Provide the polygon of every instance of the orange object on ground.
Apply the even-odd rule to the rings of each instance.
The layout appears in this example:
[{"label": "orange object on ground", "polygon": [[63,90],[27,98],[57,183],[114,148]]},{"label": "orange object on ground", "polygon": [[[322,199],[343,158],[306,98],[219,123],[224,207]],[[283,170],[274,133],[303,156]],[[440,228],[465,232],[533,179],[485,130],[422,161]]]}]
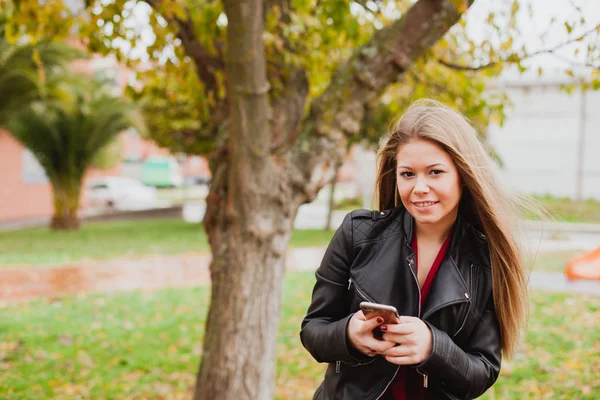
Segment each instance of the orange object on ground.
[{"label": "orange object on ground", "polygon": [[592,251],[576,257],[570,260],[567,265],[565,272],[568,279],[577,279],[600,280],[600,247]]}]

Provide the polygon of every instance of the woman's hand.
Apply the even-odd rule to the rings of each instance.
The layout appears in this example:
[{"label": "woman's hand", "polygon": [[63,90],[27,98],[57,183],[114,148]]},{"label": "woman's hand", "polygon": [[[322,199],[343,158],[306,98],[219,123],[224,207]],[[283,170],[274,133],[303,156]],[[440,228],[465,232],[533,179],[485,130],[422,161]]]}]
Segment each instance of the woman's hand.
[{"label": "woman's hand", "polygon": [[384,322],[384,318],[380,317],[366,319],[362,311],[357,311],[351,318],[348,324],[347,330],[349,339],[353,346],[362,353],[372,357],[378,354],[383,354],[389,349],[396,345],[394,344],[396,343],[388,341],[375,339],[372,331]]},{"label": "woman's hand", "polygon": [[426,360],[432,352],[432,333],[428,326],[419,318],[408,316],[401,316],[398,324],[389,324],[383,325],[379,328],[384,332],[383,339],[388,342],[393,342],[398,345],[389,349],[382,354],[388,362],[399,365],[411,365],[418,364]]}]

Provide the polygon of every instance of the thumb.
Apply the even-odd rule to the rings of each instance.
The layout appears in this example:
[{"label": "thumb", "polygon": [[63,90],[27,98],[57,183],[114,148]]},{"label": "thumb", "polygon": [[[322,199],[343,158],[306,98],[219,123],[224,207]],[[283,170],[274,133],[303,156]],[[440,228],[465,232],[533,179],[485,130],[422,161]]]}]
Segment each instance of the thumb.
[{"label": "thumb", "polygon": [[384,318],[380,316],[374,316],[374,317],[367,320],[364,325],[365,329],[371,330],[382,324],[384,322]]}]

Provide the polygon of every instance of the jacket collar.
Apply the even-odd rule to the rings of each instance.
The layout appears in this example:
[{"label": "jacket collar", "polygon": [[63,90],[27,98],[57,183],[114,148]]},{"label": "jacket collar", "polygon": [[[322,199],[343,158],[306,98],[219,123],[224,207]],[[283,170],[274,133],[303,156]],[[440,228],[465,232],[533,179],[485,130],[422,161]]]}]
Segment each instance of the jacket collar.
[{"label": "jacket collar", "polygon": [[[400,214],[399,217],[402,221],[402,225],[404,236],[404,245],[408,247],[412,252],[412,248],[410,244],[415,230],[415,219],[402,205],[396,208]],[[450,245],[447,254],[456,261],[457,258],[457,252],[459,243],[464,235],[465,224],[461,215],[460,210],[457,217],[457,218],[452,229],[452,236]]]},{"label": "jacket collar", "polygon": [[[459,248],[462,240],[464,240],[464,223],[459,213],[456,221],[453,227],[451,243],[448,249],[447,254],[438,270],[421,313],[423,319],[434,312],[446,306],[457,303],[468,302],[471,295],[468,282],[472,280],[470,266],[465,266],[461,269],[457,264],[457,260],[463,257],[458,257]],[[414,258],[414,251],[410,244],[414,233],[415,225],[415,219],[403,208],[401,217],[403,222],[404,238],[404,246],[406,246],[409,256]],[[409,268],[414,268],[414,263],[410,263]],[[414,270],[416,276],[416,270]]]}]

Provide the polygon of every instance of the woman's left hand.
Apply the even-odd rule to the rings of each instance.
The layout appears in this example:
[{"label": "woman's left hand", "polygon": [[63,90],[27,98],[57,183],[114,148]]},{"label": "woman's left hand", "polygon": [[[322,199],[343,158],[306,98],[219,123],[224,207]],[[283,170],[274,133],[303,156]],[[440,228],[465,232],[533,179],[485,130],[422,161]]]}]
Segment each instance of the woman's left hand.
[{"label": "woman's left hand", "polygon": [[389,324],[381,325],[384,340],[397,343],[398,345],[389,349],[382,354],[388,362],[399,365],[408,365],[419,364],[428,358],[432,350],[432,333],[428,326],[419,318],[408,316],[401,316],[399,324]]}]

